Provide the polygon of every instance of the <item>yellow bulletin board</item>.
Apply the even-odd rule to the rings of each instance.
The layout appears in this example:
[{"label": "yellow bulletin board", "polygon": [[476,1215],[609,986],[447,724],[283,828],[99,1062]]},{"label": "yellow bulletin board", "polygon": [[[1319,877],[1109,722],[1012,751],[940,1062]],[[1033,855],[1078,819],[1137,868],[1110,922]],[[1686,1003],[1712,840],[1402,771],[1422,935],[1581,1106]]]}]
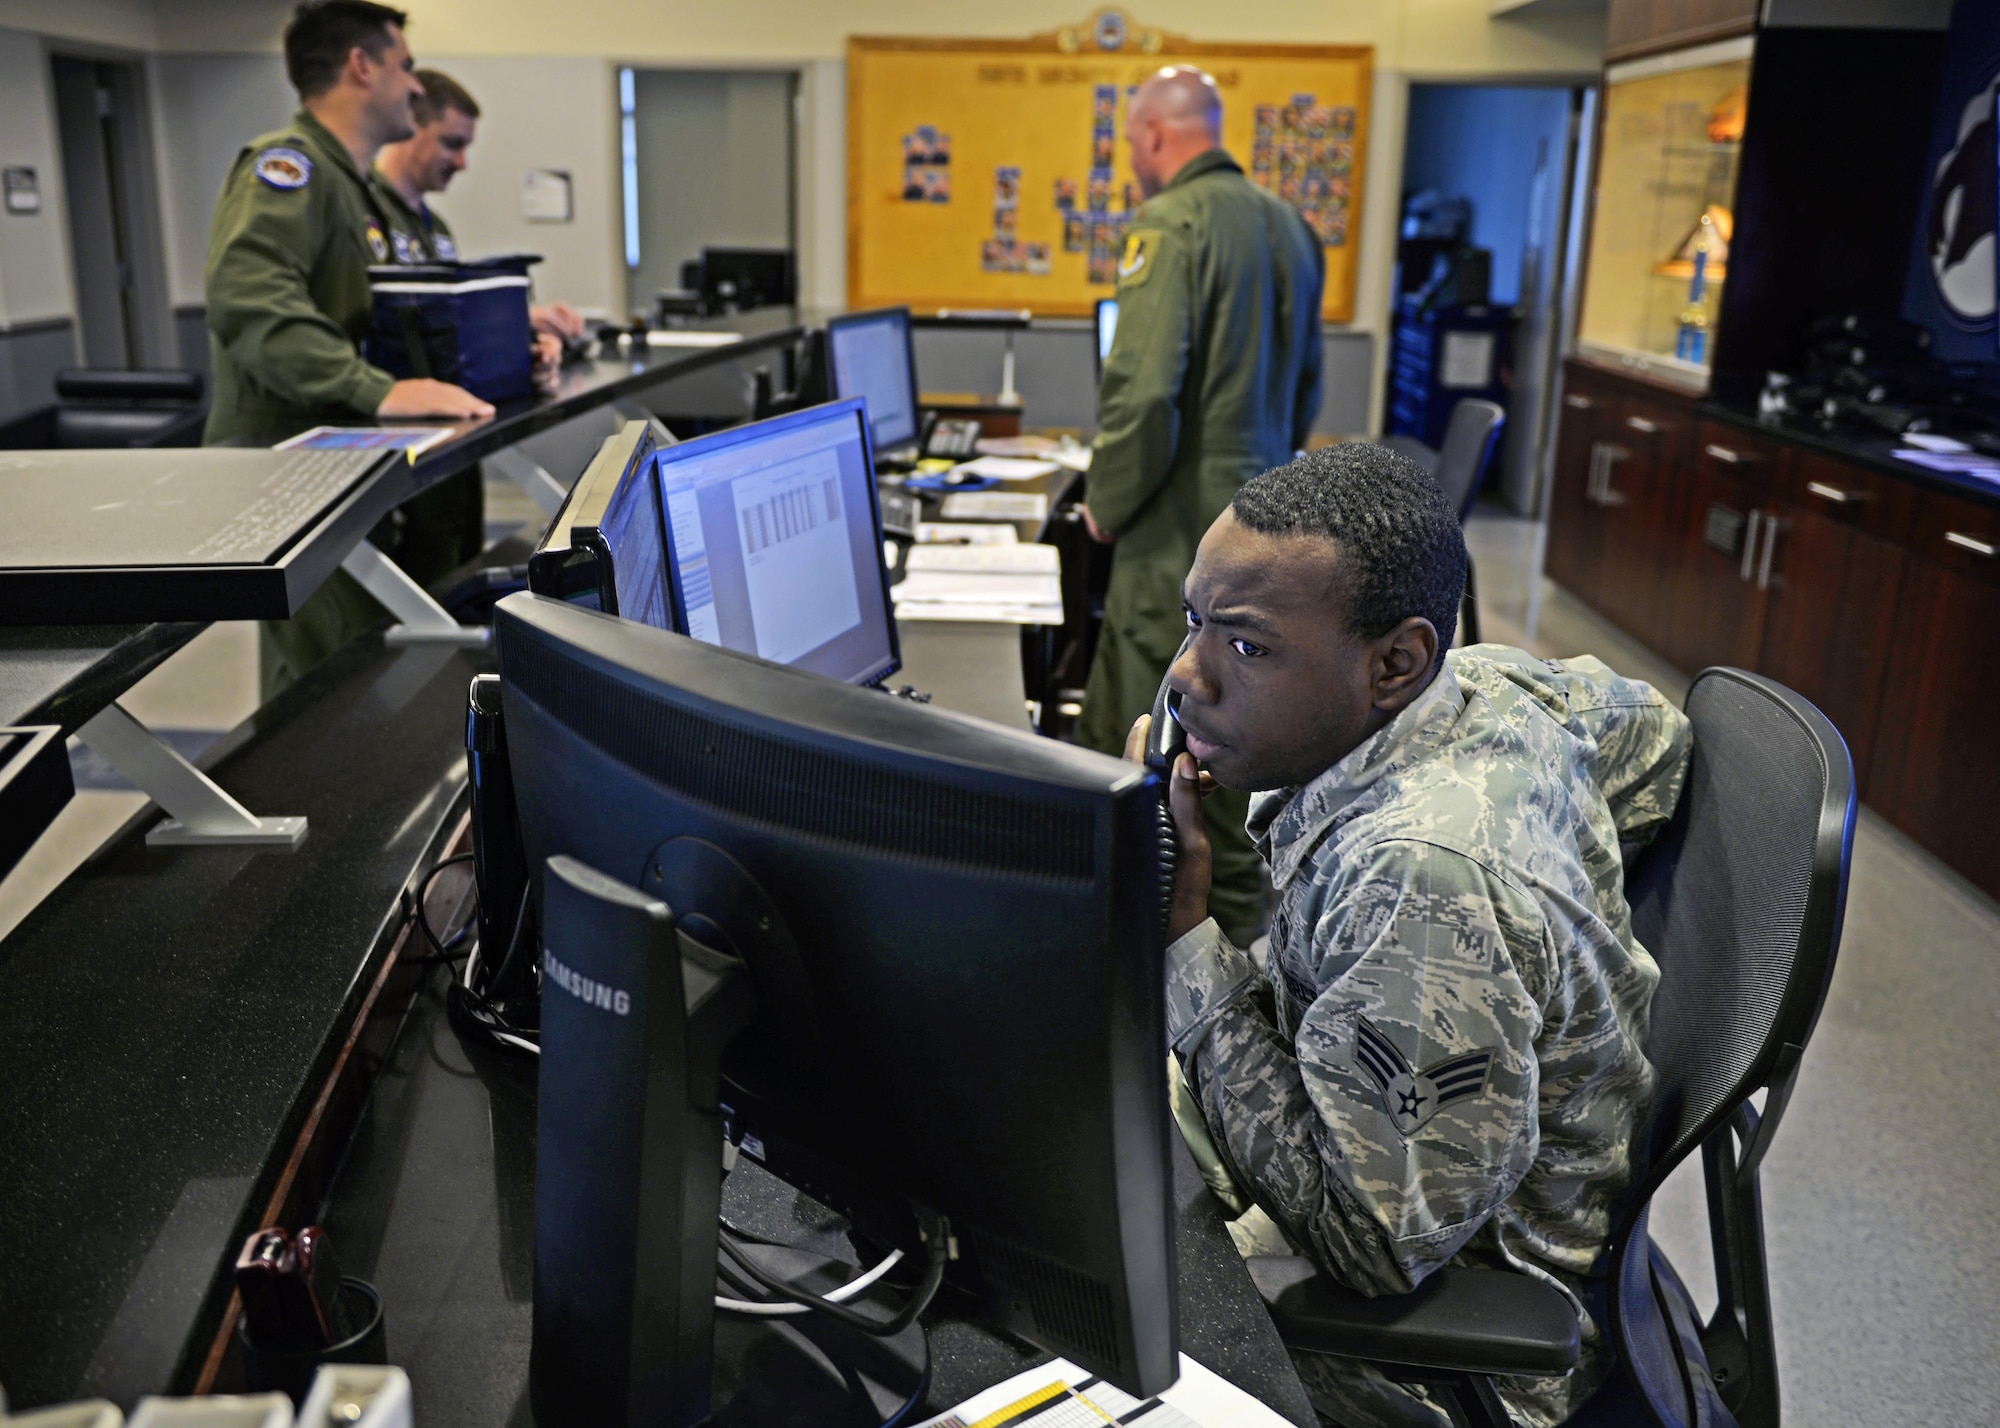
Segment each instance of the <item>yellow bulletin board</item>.
[{"label": "yellow bulletin board", "polygon": [[1192,64],[1214,76],[1224,100],[1224,145],[1253,180],[1295,204],[1321,239],[1326,257],[1325,320],[1352,320],[1369,111],[1372,48],[1206,43],[1141,28],[1120,10],[1106,8],[1081,25],[1016,41],[852,37],[848,47],[848,302],[850,307],[1025,308],[1039,315],[1087,315],[1097,299],[1112,295],[1127,216],[1142,201],[1128,163],[1123,126],[1131,90],[1165,64]]}]

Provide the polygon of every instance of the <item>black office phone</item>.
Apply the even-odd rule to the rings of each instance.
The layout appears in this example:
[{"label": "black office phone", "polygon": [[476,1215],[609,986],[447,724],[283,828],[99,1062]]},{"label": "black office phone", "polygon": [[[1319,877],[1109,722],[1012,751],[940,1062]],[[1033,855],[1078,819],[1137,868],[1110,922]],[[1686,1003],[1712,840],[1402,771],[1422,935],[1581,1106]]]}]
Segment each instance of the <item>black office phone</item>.
[{"label": "black office phone", "polygon": [[920,444],[925,457],[964,460],[974,456],[981,433],[980,423],[974,419],[941,417],[934,411],[927,415]]},{"label": "black office phone", "polygon": [[1170,915],[1174,877],[1178,860],[1178,834],[1170,806],[1172,772],[1179,755],[1187,750],[1187,736],[1178,716],[1181,695],[1163,678],[1155,699],[1147,731],[1144,761],[1161,779],[1159,811],[1159,855],[1163,876],[1160,914],[1163,931]]}]

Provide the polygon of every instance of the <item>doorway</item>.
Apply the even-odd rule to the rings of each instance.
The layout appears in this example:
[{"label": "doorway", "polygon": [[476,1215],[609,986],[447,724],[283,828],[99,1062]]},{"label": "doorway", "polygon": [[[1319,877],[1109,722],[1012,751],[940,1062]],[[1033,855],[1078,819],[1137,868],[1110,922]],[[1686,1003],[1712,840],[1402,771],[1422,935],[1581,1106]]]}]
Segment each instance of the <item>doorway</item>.
[{"label": "doorway", "polygon": [[1418,436],[1432,445],[1457,398],[1484,396],[1506,407],[1508,420],[1486,489],[1521,515],[1537,513],[1547,419],[1562,343],[1567,221],[1585,90],[1570,87],[1415,84],[1410,89],[1395,296],[1396,329],[1384,431]]},{"label": "doorway", "polygon": [[651,311],[655,294],[682,288],[682,265],[699,260],[705,247],[796,250],[795,186],[799,77],[791,71],[633,70],[621,73],[625,175],[628,311]]},{"label": "doorway", "polygon": [[57,54],[51,58],[80,339],[84,364],[95,369],[174,366],[172,321],[166,294],[161,225],[141,67],[137,63]]}]

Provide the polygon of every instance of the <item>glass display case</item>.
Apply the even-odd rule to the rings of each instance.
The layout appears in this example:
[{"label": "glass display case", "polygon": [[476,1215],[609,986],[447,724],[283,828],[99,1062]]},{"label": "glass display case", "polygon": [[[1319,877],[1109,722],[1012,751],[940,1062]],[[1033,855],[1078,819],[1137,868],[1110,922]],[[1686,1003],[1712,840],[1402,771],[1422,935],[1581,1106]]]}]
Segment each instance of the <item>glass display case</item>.
[{"label": "glass display case", "polygon": [[1578,338],[1580,354],[1705,390],[1727,264],[1751,66],[1752,40],[1747,37],[1611,67],[1606,74],[1603,123]]}]

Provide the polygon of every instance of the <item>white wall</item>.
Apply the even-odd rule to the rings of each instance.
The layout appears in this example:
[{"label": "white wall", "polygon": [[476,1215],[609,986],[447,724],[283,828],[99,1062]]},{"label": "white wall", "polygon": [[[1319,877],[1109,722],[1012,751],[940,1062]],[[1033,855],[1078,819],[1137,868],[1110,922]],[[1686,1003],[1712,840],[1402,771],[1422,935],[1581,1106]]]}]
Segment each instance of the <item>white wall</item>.
[{"label": "white wall", "polygon": [[26,165],[37,170],[42,209],[33,216],[0,212],[0,327],[71,316],[74,310],[64,210],[64,197],[53,109],[50,71],[43,41],[35,35],[0,29],[0,166]]},{"label": "white wall", "polygon": [[202,304],[207,243],[216,197],[237,155],[252,138],[283,126],[298,106],[278,55],[165,54],[154,56],[149,65],[170,301],[177,307]]}]

